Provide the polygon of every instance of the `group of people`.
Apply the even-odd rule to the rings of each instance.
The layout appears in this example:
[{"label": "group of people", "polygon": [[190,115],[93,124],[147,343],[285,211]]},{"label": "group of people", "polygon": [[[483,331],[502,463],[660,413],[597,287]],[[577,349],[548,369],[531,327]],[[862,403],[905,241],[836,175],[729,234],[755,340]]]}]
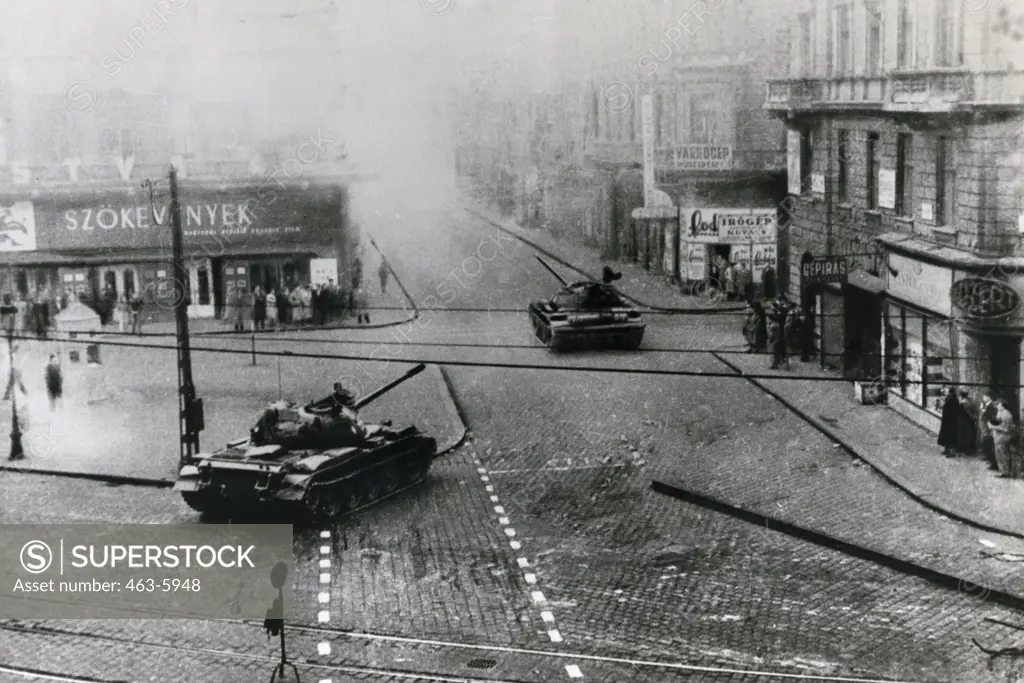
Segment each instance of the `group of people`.
[{"label": "group of people", "polygon": [[[28,423],[27,400],[29,392],[26,386],[18,362],[12,367],[10,361],[12,357],[17,358],[21,346],[15,342],[12,350],[8,350],[4,342],[0,362],[0,381],[4,382],[6,386],[1,400],[5,402],[17,399],[20,416],[19,420],[20,426],[27,429]],[[51,354],[44,369],[44,383],[47,393],[51,412],[55,412],[62,404],[64,383],[62,370],[59,358],[56,354]]]},{"label": "group of people", "polygon": [[[740,262],[739,266],[725,258],[720,256],[712,262],[710,282],[711,286],[724,292],[726,299],[730,301],[743,300],[752,303],[757,286],[754,280],[754,275],[746,261]],[[761,273],[761,281],[764,297],[769,300],[776,296],[776,284],[774,270],[769,264]]]},{"label": "group of people", "polygon": [[[363,281],[363,266],[361,256],[357,255],[353,260],[347,289],[340,286],[332,279],[318,285],[302,283],[290,290],[286,285],[267,291],[257,285],[250,294],[235,290],[229,298],[230,316],[236,331],[245,331],[250,320],[253,330],[262,330],[290,324],[301,325],[320,325],[352,315],[356,318],[359,324],[370,324],[367,287]],[[391,266],[383,259],[378,269],[381,293],[386,295]]]},{"label": "group of people", "polygon": [[950,386],[941,407],[942,412],[938,442],[947,458],[976,455],[980,451],[987,461],[990,470],[998,473],[1000,478],[1020,478],[1024,472],[1015,454],[1018,437],[1018,430],[1012,413],[1005,400],[983,395],[979,404],[975,404],[966,390]]},{"label": "group of people", "polygon": [[809,339],[809,335],[813,335],[813,325],[808,314],[789,301],[785,294],[780,292],[776,298],[765,302],[748,300],[746,315],[743,328],[743,335],[747,345],[747,353],[764,353],[770,351],[771,359],[770,368],[789,367],[789,358],[792,353],[799,353],[802,361],[806,362],[812,350],[813,338]]},{"label": "group of people", "polygon": [[18,309],[13,322],[16,332],[30,333],[40,338],[46,338],[51,327],[54,310],[59,304],[43,292],[33,297],[27,296],[18,297],[16,301],[11,294],[4,294],[2,301],[5,306],[13,305]]}]

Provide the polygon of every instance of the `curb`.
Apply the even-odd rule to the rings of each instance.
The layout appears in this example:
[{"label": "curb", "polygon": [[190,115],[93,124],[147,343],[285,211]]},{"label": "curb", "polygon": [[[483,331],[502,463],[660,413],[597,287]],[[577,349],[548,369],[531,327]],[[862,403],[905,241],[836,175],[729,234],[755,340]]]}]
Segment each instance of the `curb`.
[{"label": "curb", "polygon": [[[552,260],[582,275],[593,282],[601,279],[590,274],[543,247],[503,225],[491,217],[474,209],[467,207],[463,207],[466,212],[489,223],[500,230],[512,236]],[[664,307],[646,303],[620,292],[623,298],[639,306],[656,312],[703,315],[729,314],[746,310],[746,305],[740,305],[727,307],[705,308],[698,307],[692,308]]]},{"label": "curb", "polygon": [[[712,356],[754,385],[777,400],[789,410],[814,428],[837,444],[852,456],[868,465],[885,479],[922,505],[951,519],[985,531],[1024,540],[1024,533],[973,519],[950,509],[922,494],[918,494],[903,477],[858,451],[839,435],[819,421],[802,411],[778,392],[765,385],[763,381],[749,377],[742,369],[721,357],[717,352],[711,352]],[[787,379],[781,376],[780,380]]]},{"label": "curb", "polygon": [[0,471],[24,474],[58,477],[87,480],[119,485],[141,486],[155,488],[173,488],[175,481],[167,479],[157,479],[105,474],[42,469],[4,464],[0,464]]},{"label": "curb", "polygon": [[813,530],[795,525],[755,512],[656,480],[652,480],[651,489],[657,492],[775,531],[881,565],[899,572],[917,577],[964,594],[969,590],[983,600],[990,599],[999,604],[1019,610],[1024,608],[1024,597],[984,586],[967,579],[929,568],[877,551],[850,543]]},{"label": "curb", "polygon": [[463,411],[458,403],[452,386],[450,380],[445,372],[443,367],[432,363],[429,367],[436,369],[440,385],[449,398],[446,404],[453,422],[461,426],[461,432],[458,438],[453,441],[450,445],[438,450],[436,457],[442,457],[456,450],[464,444],[468,438],[469,432]]}]

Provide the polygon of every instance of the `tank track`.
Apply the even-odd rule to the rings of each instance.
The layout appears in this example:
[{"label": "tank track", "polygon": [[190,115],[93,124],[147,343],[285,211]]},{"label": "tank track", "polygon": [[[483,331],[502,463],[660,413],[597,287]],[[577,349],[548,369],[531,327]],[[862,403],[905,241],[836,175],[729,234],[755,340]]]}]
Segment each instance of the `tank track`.
[{"label": "tank track", "polygon": [[301,501],[288,505],[300,507],[301,516],[309,523],[319,523],[331,521],[353,514],[419,485],[427,478],[432,460],[414,452],[396,455],[385,463],[353,473],[313,481],[307,488]]}]

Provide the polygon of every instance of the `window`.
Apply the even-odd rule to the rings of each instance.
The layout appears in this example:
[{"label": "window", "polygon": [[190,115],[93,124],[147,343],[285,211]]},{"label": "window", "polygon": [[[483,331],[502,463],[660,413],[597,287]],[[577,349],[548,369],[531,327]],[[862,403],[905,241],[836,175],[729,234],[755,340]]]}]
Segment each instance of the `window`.
[{"label": "window", "polygon": [[896,215],[904,217],[913,217],[913,186],[912,135],[902,133],[897,135],[896,184]]},{"label": "window", "polygon": [[801,192],[807,193],[812,191],[811,175],[813,171],[813,135],[811,130],[804,130],[801,135],[801,174],[804,176],[801,180]]},{"label": "window", "polygon": [[848,178],[848,152],[849,148],[848,139],[849,135],[847,130],[839,130],[837,136],[837,183],[838,201],[845,204],[849,201]]},{"label": "window", "polygon": [[962,64],[962,56],[958,42],[958,34],[954,9],[951,5],[954,0],[936,0],[936,65],[942,67],[950,67]]},{"label": "window", "polygon": [[883,38],[882,13],[877,0],[869,0],[866,5],[867,11],[867,59],[866,70],[868,75],[879,75],[882,71],[882,42]]},{"label": "window", "polygon": [[879,134],[875,131],[868,134],[865,153],[866,161],[867,187],[867,199],[869,208],[875,210],[879,208],[878,185],[878,180],[880,168],[880,159],[878,153]]},{"label": "window", "polygon": [[949,227],[955,227],[956,186],[956,166],[954,140],[948,137],[940,137],[937,142],[935,175],[936,181],[936,199],[935,216],[936,224]]},{"label": "window", "polygon": [[840,5],[835,8],[834,16],[836,41],[836,72],[841,75],[852,73],[852,54],[850,10],[849,5]]},{"label": "window", "polygon": [[690,102],[690,140],[692,144],[713,144],[719,142],[719,122],[721,117],[717,110],[717,101],[712,93],[702,93],[691,97]]},{"label": "window", "polygon": [[810,12],[804,12],[799,15],[798,20],[799,34],[798,39],[797,72],[798,76],[808,77],[812,75],[812,16]]},{"label": "window", "polygon": [[899,0],[898,5],[897,48],[897,68],[909,68],[913,67],[914,45],[914,19],[911,4],[912,0]]},{"label": "window", "polygon": [[929,316],[920,311],[889,302],[887,318],[896,343],[894,349],[887,349],[887,355],[891,360],[895,377],[889,387],[898,394],[915,405],[941,417],[943,394],[950,382],[954,381],[955,370],[951,349],[955,347],[952,343],[953,327],[949,321]]}]

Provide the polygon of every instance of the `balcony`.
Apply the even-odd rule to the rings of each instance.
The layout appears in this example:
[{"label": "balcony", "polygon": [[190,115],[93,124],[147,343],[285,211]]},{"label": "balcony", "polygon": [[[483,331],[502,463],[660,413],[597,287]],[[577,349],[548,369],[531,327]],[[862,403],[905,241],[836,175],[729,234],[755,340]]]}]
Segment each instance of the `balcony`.
[{"label": "balcony", "polygon": [[768,79],[764,108],[775,113],[794,114],[833,111],[859,111],[872,113],[901,112],[920,114],[934,114],[988,111],[1007,111],[1024,113],[1024,72],[971,72],[960,69],[935,69],[911,71],[894,71],[882,76],[855,76],[812,79]]}]

